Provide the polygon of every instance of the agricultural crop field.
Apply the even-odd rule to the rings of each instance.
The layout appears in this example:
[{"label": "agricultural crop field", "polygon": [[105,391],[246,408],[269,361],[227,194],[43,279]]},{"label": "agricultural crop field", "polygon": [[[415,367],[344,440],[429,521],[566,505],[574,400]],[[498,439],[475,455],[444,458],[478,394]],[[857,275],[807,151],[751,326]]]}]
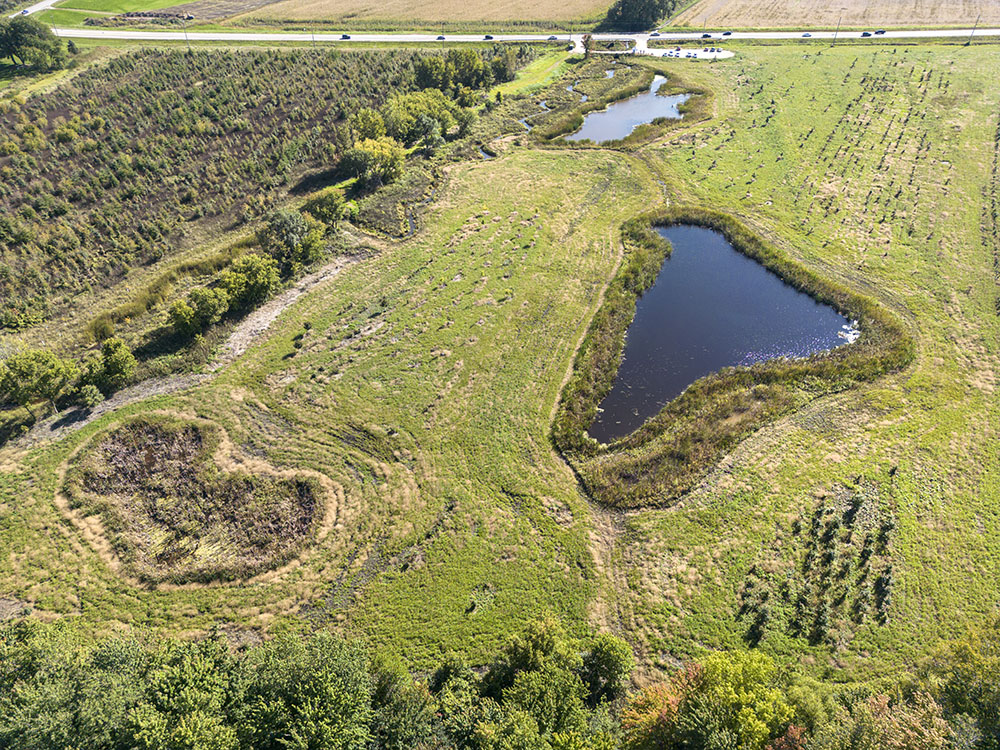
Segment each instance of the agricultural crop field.
[{"label": "agricultural crop field", "polygon": [[[265,634],[321,626],[357,634],[404,657],[414,669],[427,669],[452,649],[481,664],[505,635],[539,614],[554,613],[579,635],[596,626],[626,637],[646,679],[683,658],[750,644],[805,672],[837,681],[868,680],[906,670],[938,641],[991,621],[1000,584],[998,407],[997,163],[1000,47],[853,45],[830,48],[746,47],[733,60],[700,66],[673,60],[643,61],[606,79],[605,62],[529,65],[530,92],[505,83],[504,105],[482,113],[472,132],[489,151],[458,151],[439,165],[412,234],[346,229],[362,249],[300,286],[262,331],[216,369],[198,368],[181,387],[97,412],[98,418],[13,440],[0,453],[1,597],[30,604],[39,619],[72,621],[93,634],[140,628],[192,637],[217,627]],[[681,493],[655,485],[640,503],[611,502],[587,463],[555,449],[552,429],[598,335],[593,327],[621,291],[612,282],[640,252],[621,228],[629,219],[668,207],[694,215],[709,207],[755,237],[780,269],[800,268],[872,306],[910,349],[870,378],[857,362],[805,381],[719,453],[704,453]],[[583,91],[596,101],[649,80],[649,65],[700,97],[688,120],[608,148],[545,139],[564,131]],[[182,515],[192,493],[216,493],[218,513],[193,528],[129,510],[135,487],[173,487],[170,513]],[[163,446],[170,460],[123,464],[136,434]],[[250,475],[261,479],[249,493],[259,512],[250,519],[232,504],[231,492]],[[244,200],[234,188],[213,201],[220,216]],[[177,125],[198,139],[198,124],[177,101]],[[43,98],[23,105],[30,124],[46,106]],[[628,460],[645,461],[644,444],[629,447]],[[267,542],[264,528],[279,529],[283,543]],[[309,109],[294,119],[312,128]],[[515,122],[531,116],[531,134]]]},{"label": "agricultural crop field", "polygon": [[766,4],[751,0],[698,0],[671,19],[671,25],[717,28],[834,28],[840,21],[845,28],[944,26],[971,27],[977,20],[984,26],[1000,24],[1000,6],[987,0],[874,0],[870,2],[854,2],[832,3],[819,0],[783,0]]}]

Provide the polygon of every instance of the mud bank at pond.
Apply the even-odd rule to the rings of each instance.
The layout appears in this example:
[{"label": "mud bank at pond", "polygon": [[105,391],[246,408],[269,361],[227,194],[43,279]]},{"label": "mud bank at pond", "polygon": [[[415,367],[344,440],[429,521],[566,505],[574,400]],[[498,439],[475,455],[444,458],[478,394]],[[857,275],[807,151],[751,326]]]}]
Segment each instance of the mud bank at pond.
[{"label": "mud bank at pond", "polygon": [[628,329],[624,354],[612,388],[601,404],[597,417],[587,432],[600,442],[610,442],[634,431],[699,378],[728,366],[745,366],[781,357],[803,357],[851,342],[858,336],[847,317],[782,281],[778,276],[736,250],[720,232],[698,226],[678,225],[656,229],[674,248],[663,264],[655,282],[638,300],[634,319]]}]

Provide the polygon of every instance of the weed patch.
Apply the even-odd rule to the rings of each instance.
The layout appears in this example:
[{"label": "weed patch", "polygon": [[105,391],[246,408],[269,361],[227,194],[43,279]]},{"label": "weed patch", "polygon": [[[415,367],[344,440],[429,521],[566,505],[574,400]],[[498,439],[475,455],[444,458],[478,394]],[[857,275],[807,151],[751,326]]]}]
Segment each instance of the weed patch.
[{"label": "weed patch", "polygon": [[145,583],[185,583],[246,578],[283,562],[297,552],[314,532],[322,504],[318,485],[309,478],[284,479],[265,474],[224,473],[211,461],[220,441],[219,428],[165,419],[138,419],[125,423],[102,436],[83,456],[68,477],[66,486],[73,505],[87,513],[99,515],[114,551],[127,572]]}]

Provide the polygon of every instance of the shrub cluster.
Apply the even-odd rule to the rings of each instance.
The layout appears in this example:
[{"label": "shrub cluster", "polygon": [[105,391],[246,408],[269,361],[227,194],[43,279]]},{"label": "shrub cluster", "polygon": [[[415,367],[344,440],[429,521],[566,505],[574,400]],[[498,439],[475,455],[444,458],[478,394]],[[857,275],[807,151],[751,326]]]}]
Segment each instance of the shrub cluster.
[{"label": "shrub cluster", "polygon": [[30,406],[39,401],[47,401],[54,410],[58,410],[58,401],[68,397],[87,409],[101,402],[106,395],[127,385],[135,375],[137,367],[136,358],[124,342],[116,338],[108,338],[102,344],[99,353],[91,355],[81,366],[71,359],[65,359],[46,349],[32,348],[17,351],[0,361],[0,404],[12,404],[23,407],[34,420],[35,414]]}]

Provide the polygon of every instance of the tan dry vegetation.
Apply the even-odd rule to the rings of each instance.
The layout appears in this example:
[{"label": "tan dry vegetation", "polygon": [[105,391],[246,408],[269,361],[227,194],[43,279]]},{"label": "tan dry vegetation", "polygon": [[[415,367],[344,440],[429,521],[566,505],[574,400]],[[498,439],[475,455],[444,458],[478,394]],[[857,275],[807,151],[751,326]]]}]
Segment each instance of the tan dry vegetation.
[{"label": "tan dry vegetation", "polygon": [[266,7],[245,17],[255,19],[278,20],[410,20],[430,22],[455,22],[529,20],[574,20],[582,18],[596,18],[603,14],[608,4],[602,0],[567,0],[563,2],[532,2],[528,0],[506,0],[502,2],[463,2],[456,0],[428,3],[411,0],[392,0],[377,4],[362,0],[285,0]]},{"label": "tan dry vegetation", "polygon": [[[119,423],[114,427],[85,442],[59,468],[59,484],[54,499],[56,507],[76,526],[81,536],[107,565],[127,584],[134,587],[152,585],[163,590],[203,586],[205,581],[173,581],[174,576],[189,577],[182,572],[170,571],[174,566],[158,559],[155,565],[157,578],[152,580],[144,573],[141,578],[135,572],[151,568],[143,559],[152,553],[144,548],[143,537],[131,539],[129,528],[136,519],[130,519],[128,525],[114,534],[109,533],[106,521],[111,520],[119,527],[122,521],[110,507],[99,513],[89,513],[93,508],[75,501],[71,496],[81,494],[82,490],[68,490],[78,482],[66,478],[79,472],[73,466],[84,462],[93,463],[95,451],[105,452],[115,440],[123,424]],[[217,470],[229,477],[258,477],[289,484],[312,480],[311,495],[317,506],[310,511],[309,529],[304,539],[320,543],[336,528],[341,528],[346,505],[342,487],[320,472],[306,469],[279,469],[265,460],[241,453],[233,444],[226,432],[190,415],[158,411],[149,416],[189,426],[199,431],[209,429],[217,444],[209,456],[204,457]],[[298,566],[307,548],[290,557],[280,552],[275,560],[281,566],[260,572],[247,581],[270,582]],[[195,556],[204,564],[204,558],[224,551],[216,540],[201,545]],[[128,561],[121,556],[122,540],[128,538],[135,547]],[[139,421],[131,425],[159,430],[158,422]],[[146,455],[146,466],[154,478],[161,469],[148,463],[152,455]],[[296,539],[282,539],[284,545],[295,544]],[[123,498],[112,504],[117,508]],[[150,531],[157,525],[151,522]],[[93,495],[88,489],[84,494]]]},{"label": "tan dry vegetation", "polygon": [[843,27],[890,26],[972,26],[981,15],[980,25],[1000,24],[1000,4],[990,0],[850,0],[834,3],[823,0],[771,0],[765,3],[758,0],[700,0],[672,20],[672,25],[684,26],[733,27],[790,27],[797,28],[836,27],[840,18]]}]

